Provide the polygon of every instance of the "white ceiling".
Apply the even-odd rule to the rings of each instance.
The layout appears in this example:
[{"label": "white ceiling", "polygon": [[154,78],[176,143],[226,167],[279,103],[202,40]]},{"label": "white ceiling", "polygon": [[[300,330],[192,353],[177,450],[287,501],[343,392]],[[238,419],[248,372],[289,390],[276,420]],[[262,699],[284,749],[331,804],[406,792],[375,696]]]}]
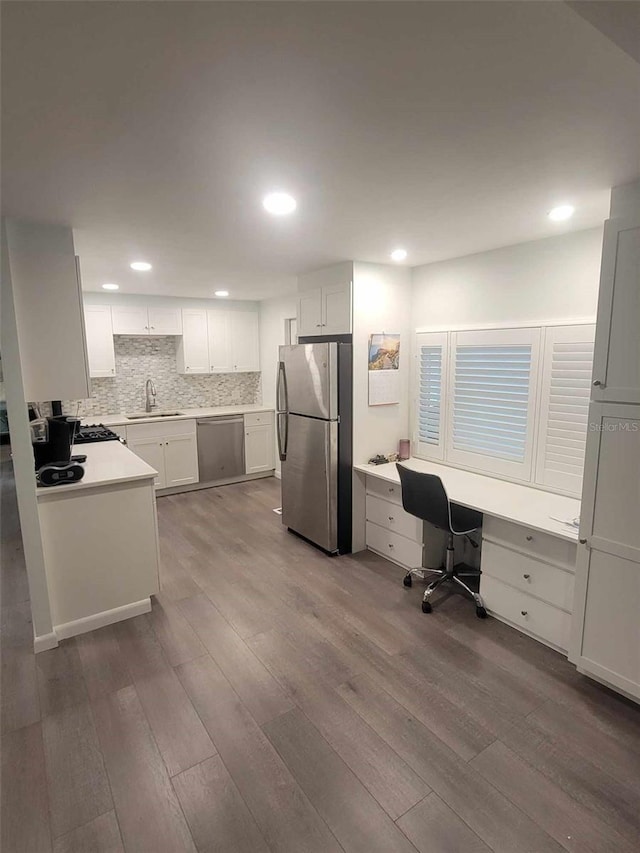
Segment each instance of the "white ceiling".
[{"label": "white ceiling", "polygon": [[[295,274],[347,259],[387,262],[390,249],[400,244],[409,250],[408,264],[415,265],[600,224],[607,214],[608,188],[640,175],[640,65],[564,3],[21,3],[3,3],[3,208],[10,215],[72,224],[82,263],[84,287],[93,291],[106,281],[119,282],[122,291],[207,297],[223,286],[236,298],[261,298],[293,290]],[[272,188],[286,188],[298,198],[298,212],[287,219],[271,219],[260,207],[261,196]],[[552,224],[545,215],[550,207],[569,200],[578,208],[570,223]],[[135,258],[153,262],[152,273],[133,273],[127,266]]]}]

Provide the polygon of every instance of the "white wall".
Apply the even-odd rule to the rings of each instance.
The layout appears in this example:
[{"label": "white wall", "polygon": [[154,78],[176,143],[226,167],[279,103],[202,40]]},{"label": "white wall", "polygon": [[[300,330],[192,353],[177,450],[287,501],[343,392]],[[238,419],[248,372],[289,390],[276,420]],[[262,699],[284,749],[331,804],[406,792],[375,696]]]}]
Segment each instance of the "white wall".
[{"label": "white wall", "polygon": [[[353,356],[354,360],[353,383],[353,464],[363,463],[377,453],[386,454],[397,450],[398,440],[409,435],[409,378],[411,374],[411,277],[409,268],[368,263],[355,262],[353,278]],[[368,402],[368,346],[370,333],[400,333],[400,374],[401,386],[400,403],[396,405],[369,407]],[[353,548],[356,552],[364,547],[364,479],[356,474],[354,478],[353,511]]]},{"label": "white wall", "polygon": [[602,243],[602,228],[595,228],[414,268],[412,272],[412,325],[414,329],[438,327],[448,329],[458,325],[531,324],[557,320],[594,319],[596,312]]},{"label": "white wall", "polygon": [[[262,405],[275,407],[276,401],[276,375],[278,359],[278,347],[285,344],[285,320],[296,317],[297,300],[295,295],[265,300],[260,303],[260,357],[262,381]],[[280,463],[276,449],[276,473],[280,473]]]}]

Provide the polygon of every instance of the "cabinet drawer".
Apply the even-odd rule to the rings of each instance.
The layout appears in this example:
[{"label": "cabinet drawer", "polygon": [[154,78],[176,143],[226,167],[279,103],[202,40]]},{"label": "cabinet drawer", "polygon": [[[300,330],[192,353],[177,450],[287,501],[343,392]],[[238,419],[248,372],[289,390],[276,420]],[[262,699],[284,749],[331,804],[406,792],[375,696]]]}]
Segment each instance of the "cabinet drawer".
[{"label": "cabinet drawer", "polygon": [[536,599],[489,576],[482,574],[480,591],[488,610],[525,632],[531,634],[564,651],[568,649],[571,619],[570,614]]},{"label": "cabinet drawer", "polygon": [[140,439],[158,437],[167,437],[196,433],[196,423],[194,419],[173,420],[165,419],[159,419],[158,421],[150,423],[127,425],[127,438],[128,442]]},{"label": "cabinet drawer", "polygon": [[368,494],[366,498],[366,520],[377,524],[416,542],[422,543],[422,522],[415,517],[407,513],[394,502]]},{"label": "cabinet drawer", "polygon": [[366,522],[366,542],[367,546],[391,560],[407,568],[419,568],[422,564],[422,546],[418,543],[388,530],[374,523]]},{"label": "cabinet drawer", "polygon": [[575,571],[577,544],[569,541],[491,516],[485,514],[483,524],[483,538],[515,548],[534,557],[538,557],[555,564],[567,567],[570,571]]},{"label": "cabinet drawer", "polygon": [[573,601],[574,575],[569,572],[489,541],[484,541],[482,551],[482,571],[496,579],[516,587],[524,592],[535,596],[557,607],[572,612]]},{"label": "cabinet drawer", "polygon": [[368,475],[366,481],[366,492],[401,505],[402,504],[401,487],[399,483],[392,483],[373,476]]},{"label": "cabinet drawer", "polygon": [[274,420],[274,414],[272,411],[253,413],[244,413],[244,421],[245,427],[255,426],[269,424],[273,424]]}]

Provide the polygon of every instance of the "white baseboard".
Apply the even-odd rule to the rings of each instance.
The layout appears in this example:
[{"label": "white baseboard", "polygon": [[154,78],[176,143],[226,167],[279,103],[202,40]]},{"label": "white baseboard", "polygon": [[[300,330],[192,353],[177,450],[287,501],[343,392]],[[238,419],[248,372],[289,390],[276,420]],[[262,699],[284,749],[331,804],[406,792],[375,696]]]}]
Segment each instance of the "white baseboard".
[{"label": "white baseboard", "polygon": [[147,598],[142,600],[129,604],[56,626],[54,630],[58,640],[75,636],[145,613],[151,611],[151,599]]},{"label": "white baseboard", "polygon": [[274,473],[274,477],[277,479],[281,480],[281,471],[277,470],[275,470]]},{"label": "white baseboard", "polygon": [[38,636],[34,636],[34,653],[38,653],[58,647],[58,638],[56,632],[53,631],[47,634]]}]

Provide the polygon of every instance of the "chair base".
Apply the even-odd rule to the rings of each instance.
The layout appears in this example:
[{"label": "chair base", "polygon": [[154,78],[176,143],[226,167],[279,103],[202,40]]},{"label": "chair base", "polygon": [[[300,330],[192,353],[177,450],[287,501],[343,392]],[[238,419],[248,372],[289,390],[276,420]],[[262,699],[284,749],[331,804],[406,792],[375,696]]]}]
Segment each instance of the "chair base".
[{"label": "chair base", "polygon": [[482,597],[465,583],[461,578],[480,578],[481,574],[480,570],[460,571],[460,569],[469,569],[463,564],[455,565],[453,547],[447,547],[446,562],[442,569],[430,569],[422,568],[409,571],[402,582],[408,587],[412,586],[412,576],[414,572],[428,571],[438,576],[428,584],[423,596],[422,611],[426,613],[432,612],[431,597],[437,588],[447,582],[453,583],[461,588],[474,602],[476,606],[476,615],[480,618],[486,618],[487,614]]}]

